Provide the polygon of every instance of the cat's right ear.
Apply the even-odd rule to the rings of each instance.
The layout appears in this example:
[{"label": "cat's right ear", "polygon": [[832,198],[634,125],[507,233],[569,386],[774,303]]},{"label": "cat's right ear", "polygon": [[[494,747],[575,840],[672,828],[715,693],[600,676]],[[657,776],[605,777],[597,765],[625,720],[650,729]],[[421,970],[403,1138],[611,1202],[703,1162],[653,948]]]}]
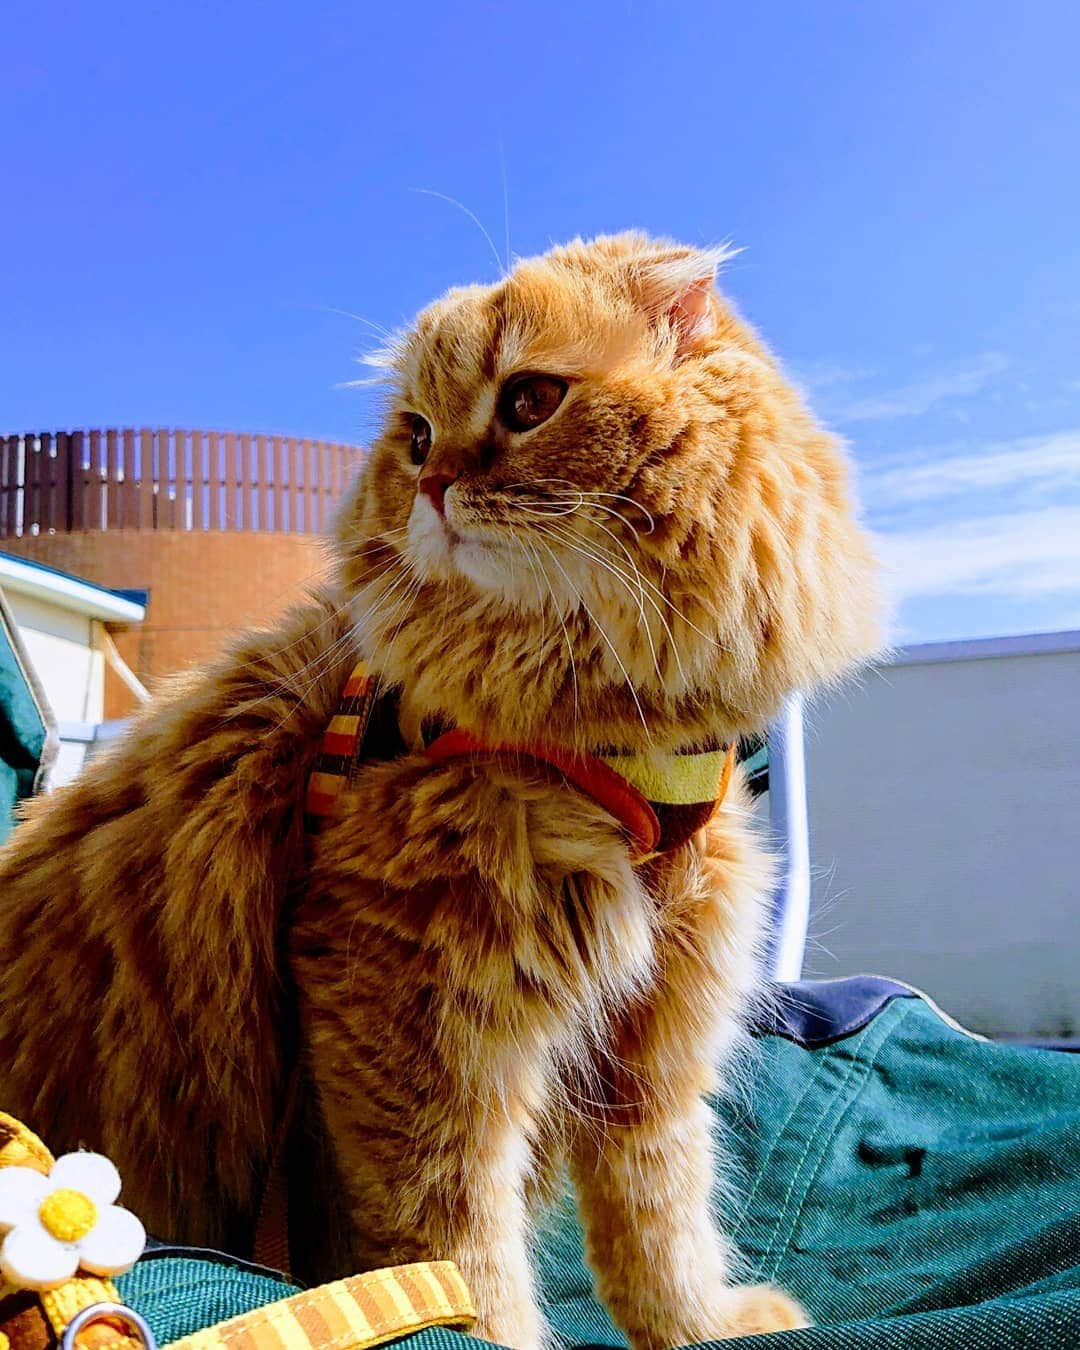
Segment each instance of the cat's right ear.
[{"label": "cat's right ear", "polygon": [[719,322],[718,301],[715,291],[715,278],[721,264],[738,250],[720,247],[708,250],[673,248],[636,261],[633,278],[638,300],[653,322],[668,324],[675,337],[675,355],[678,360],[689,356],[706,344],[715,332]]},{"label": "cat's right ear", "polygon": [[688,355],[712,336],[717,327],[716,300],[714,286],[715,274],[698,278],[679,293],[667,310],[667,316],[677,335],[676,356],[681,357]]}]

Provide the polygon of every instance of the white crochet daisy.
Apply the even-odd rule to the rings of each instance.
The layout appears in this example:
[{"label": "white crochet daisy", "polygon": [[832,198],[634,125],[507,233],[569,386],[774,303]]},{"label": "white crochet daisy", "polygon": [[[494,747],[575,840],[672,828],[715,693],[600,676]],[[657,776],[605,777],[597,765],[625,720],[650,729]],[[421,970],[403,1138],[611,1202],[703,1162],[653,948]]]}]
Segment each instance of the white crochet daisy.
[{"label": "white crochet daisy", "polygon": [[0,1232],[6,1233],[0,1246],[0,1273],[16,1288],[50,1289],[71,1278],[79,1267],[98,1276],[114,1276],[131,1268],[142,1253],[147,1238],[142,1224],[133,1213],[114,1204],[120,1190],[120,1177],[114,1165],[102,1155],[82,1152],[60,1156],[47,1176],[29,1168],[17,1166],[0,1168]]}]

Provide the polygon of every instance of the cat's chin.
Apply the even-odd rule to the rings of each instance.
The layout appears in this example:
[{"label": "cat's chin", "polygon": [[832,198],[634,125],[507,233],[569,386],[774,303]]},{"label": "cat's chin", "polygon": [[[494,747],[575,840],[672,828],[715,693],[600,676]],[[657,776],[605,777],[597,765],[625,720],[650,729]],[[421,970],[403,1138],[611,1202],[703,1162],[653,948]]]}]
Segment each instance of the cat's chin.
[{"label": "cat's chin", "polygon": [[451,543],[446,556],[429,579],[464,582],[480,597],[496,606],[499,611],[538,611],[539,605],[535,568],[530,570],[529,560],[520,548],[509,542],[505,544],[459,537]]},{"label": "cat's chin", "polygon": [[510,539],[483,537],[438,515],[424,500],[414,509],[408,532],[409,551],[413,565],[425,580],[452,584],[464,581],[486,598],[499,601],[510,607],[536,609],[538,602],[535,568],[521,548]]},{"label": "cat's chin", "polygon": [[497,594],[501,596],[507,593],[508,571],[513,565],[508,547],[483,541],[472,540],[461,538],[451,544],[451,561],[456,571],[480,590]]}]

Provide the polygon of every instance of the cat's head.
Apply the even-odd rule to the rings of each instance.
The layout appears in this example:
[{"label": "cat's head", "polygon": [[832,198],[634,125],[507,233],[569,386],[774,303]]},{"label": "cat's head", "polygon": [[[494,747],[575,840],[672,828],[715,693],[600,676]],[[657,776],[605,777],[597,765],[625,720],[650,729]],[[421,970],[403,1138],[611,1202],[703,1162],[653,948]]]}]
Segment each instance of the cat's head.
[{"label": "cat's head", "polygon": [[521,263],[500,283],[454,290],[428,308],[383,357],[391,395],[385,421],[339,520],[340,555],[362,650],[389,683],[401,683],[419,714],[440,714],[486,735],[519,740],[538,736],[580,746],[674,744],[762,728],[788,691],[830,680],[873,651],[879,642],[875,567],[850,499],[847,462],[833,438],[820,429],[760,343],[718,295],[713,280],[722,255],[629,234],[570,244]]}]

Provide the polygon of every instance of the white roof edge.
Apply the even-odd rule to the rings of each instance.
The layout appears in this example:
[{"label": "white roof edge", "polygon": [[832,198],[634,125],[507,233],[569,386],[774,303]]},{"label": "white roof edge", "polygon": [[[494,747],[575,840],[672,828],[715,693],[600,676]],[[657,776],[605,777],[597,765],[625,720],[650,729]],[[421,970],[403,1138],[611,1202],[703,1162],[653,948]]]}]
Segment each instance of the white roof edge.
[{"label": "white roof edge", "polygon": [[0,583],[10,591],[50,602],[93,618],[117,622],[141,622],[145,617],[145,606],[116,595],[105,589],[75,577],[49,570],[10,556],[0,556]]},{"label": "white roof edge", "polygon": [[883,665],[910,665],[1019,656],[1080,652],[1080,630],[1059,631],[915,644],[898,647],[883,661]]}]

